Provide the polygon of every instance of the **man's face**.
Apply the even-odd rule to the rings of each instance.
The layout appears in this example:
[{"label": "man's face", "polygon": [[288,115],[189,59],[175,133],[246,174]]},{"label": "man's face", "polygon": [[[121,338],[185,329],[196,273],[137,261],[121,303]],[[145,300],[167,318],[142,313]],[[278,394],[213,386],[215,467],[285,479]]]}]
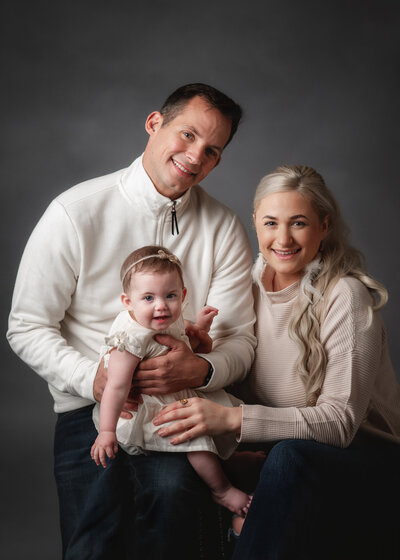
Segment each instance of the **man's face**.
[{"label": "man's face", "polygon": [[163,117],[158,111],[150,114],[146,122],[146,129],[149,134],[149,140],[143,158],[143,164],[155,187],[161,194],[173,200],[183,195],[190,187],[201,182],[220,161],[223,149],[228,141],[231,130],[231,121],[216,109],[212,107],[200,97],[195,97],[189,101],[178,115],[166,125],[162,127]]}]

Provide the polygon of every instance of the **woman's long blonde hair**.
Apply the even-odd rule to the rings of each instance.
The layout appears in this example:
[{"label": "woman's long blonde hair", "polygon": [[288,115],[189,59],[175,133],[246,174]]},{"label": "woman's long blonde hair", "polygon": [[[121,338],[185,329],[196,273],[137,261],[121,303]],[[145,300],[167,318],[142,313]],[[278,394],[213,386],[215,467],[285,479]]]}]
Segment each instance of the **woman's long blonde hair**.
[{"label": "woman's long blonde hair", "polygon": [[259,204],[267,195],[279,192],[296,191],[310,201],[321,222],[328,216],[328,232],[315,259],[306,268],[300,286],[300,296],[295,305],[289,328],[289,335],[298,344],[300,351],[296,364],[300,377],[304,384],[309,405],[315,404],[323,385],[327,361],[326,353],[320,338],[321,325],[324,319],[331,290],[339,279],[345,276],[355,277],[365,285],[372,295],[372,303],[369,311],[371,320],[373,311],[380,309],[385,305],[388,299],[387,289],[367,274],[363,255],[349,243],[350,232],[343,220],[337,202],[327,187],[321,175],[312,168],[305,166],[281,166],[261,180],[257,188],[254,199],[254,213]]}]

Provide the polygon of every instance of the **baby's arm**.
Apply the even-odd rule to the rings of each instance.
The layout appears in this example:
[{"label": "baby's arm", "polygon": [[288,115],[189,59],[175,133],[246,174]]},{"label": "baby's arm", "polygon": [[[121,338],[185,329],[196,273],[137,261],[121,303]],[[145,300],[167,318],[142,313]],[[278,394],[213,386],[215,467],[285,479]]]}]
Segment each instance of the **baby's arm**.
[{"label": "baby's arm", "polygon": [[98,466],[101,464],[106,468],[106,454],[110,459],[114,458],[118,448],[118,444],[116,436],[116,427],[121,411],[130,391],[133,373],[141,359],[127,351],[120,352],[115,349],[111,351],[108,367],[108,373],[106,386],[102,398],[100,408],[100,416],[99,433],[91,449],[91,456]]},{"label": "baby's arm", "polygon": [[210,330],[213,319],[218,313],[218,309],[208,305],[198,311],[196,318],[196,322],[194,325],[186,322],[186,333],[193,351],[200,353],[209,353],[212,349],[212,340],[207,333]]}]

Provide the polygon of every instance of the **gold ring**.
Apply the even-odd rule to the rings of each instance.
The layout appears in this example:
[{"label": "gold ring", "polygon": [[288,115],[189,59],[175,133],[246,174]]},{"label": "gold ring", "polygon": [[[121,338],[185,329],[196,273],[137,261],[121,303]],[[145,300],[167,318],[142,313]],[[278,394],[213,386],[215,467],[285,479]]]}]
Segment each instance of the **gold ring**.
[{"label": "gold ring", "polygon": [[186,398],[184,398],[180,400],[181,404],[184,406],[186,406],[188,403],[188,399]]}]

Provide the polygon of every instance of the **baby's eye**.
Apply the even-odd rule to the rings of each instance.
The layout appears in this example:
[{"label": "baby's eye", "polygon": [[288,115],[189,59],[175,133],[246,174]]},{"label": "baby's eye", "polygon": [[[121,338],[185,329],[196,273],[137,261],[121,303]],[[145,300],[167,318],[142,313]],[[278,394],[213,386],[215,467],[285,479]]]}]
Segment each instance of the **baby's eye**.
[{"label": "baby's eye", "polygon": [[176,294],[168,294],[167,297],[167,299],[172,299],[176,297]]},{"label": "baby's eye", "polygon": [[145,295],[147,296],[144,296],[144,300],[149,302],[153,300],[153,296],[149,295]]}]

